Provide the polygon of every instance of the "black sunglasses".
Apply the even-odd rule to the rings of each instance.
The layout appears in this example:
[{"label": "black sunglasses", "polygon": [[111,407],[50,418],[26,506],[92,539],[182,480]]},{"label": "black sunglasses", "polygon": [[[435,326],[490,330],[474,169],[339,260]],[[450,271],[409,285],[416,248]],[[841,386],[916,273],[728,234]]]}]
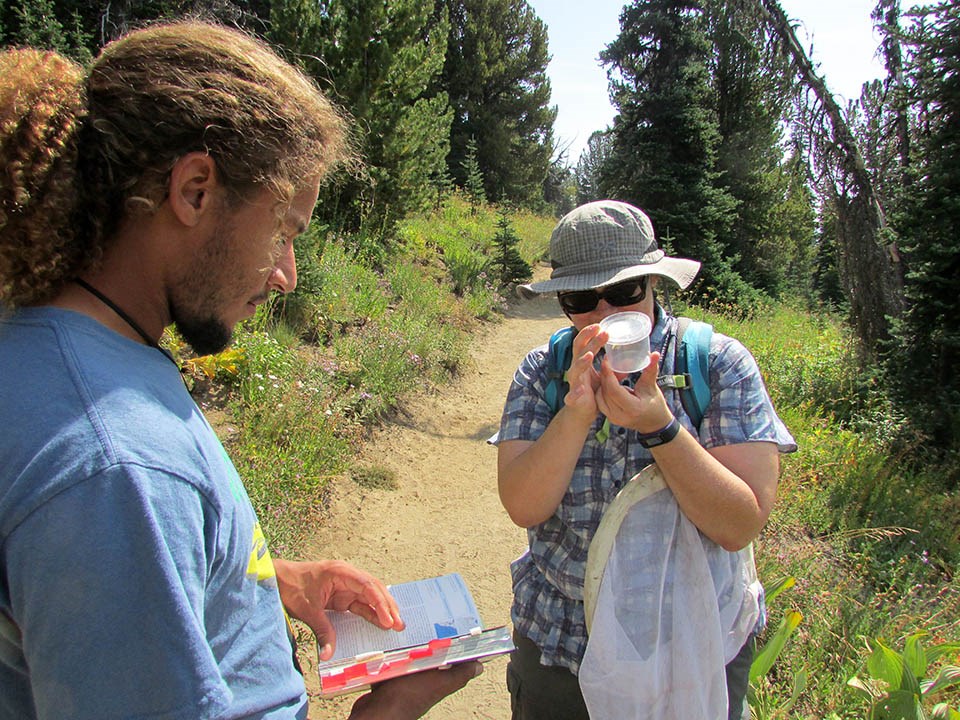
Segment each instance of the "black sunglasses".
[{"label": "black sunglasses", "polygon": [[628,306],[643,301],[646,295],[648,276],[643,276],[621,282],[599,290],[593,290],[558,292],[558,300],[565,313],[574,314],[580,314],[592,311],[597,307],[601,298],[611,305],[617,307]]}]

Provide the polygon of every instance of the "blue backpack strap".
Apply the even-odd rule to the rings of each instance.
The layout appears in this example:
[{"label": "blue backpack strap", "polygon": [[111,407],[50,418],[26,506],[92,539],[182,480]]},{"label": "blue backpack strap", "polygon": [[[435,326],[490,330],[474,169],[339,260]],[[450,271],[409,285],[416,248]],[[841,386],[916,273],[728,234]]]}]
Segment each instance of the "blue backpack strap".
[{"label": "blue backpack strap", "polygon": [[548,381],[545,392],[547,402],[553,414],[559,412],[565,396],[569,390],[569,385],[564,377],[572,362],[572,343],[576,332],[574,327],[570,326],[555,331],[550,338],[548,346],[547,369]]},{"label": "blue backpack strap", "polygon": [[710,324],[681,317],[676,343],[676,357],[675,370],[690,380],[685,383],[687,387],[680,392],[680,398],[684,409],[698,430],[711,399],[709,380],[709,350],[713,329]]}]

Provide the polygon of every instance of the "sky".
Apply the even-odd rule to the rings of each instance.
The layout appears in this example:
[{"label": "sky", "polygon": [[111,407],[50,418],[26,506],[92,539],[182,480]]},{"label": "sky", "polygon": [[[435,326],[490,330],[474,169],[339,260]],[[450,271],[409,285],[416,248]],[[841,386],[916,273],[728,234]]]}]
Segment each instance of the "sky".
[{"label": "sky", "polygon": [[[591,133],[605,128],[612,123],[615,112],[609,101],[606,75],[598,60],[599,53],[619,35],[619,13],[627,0],[528,0],[529,4],[548,27],[550,53],[553,57],[547,69],[552,88],[552,104],[559,107],[554,136],[560,146],[569,145],[567,161],[575,165]],[[884,75],[882,63],[875,55],[879,40],[874,33],[870,14],[877,0],[779,0],[788,17],[800,22],[797,32],[801,44],[808,50],[813,46],[812,56],[831,91],[845,100],[858,97],[862,83]]]}]

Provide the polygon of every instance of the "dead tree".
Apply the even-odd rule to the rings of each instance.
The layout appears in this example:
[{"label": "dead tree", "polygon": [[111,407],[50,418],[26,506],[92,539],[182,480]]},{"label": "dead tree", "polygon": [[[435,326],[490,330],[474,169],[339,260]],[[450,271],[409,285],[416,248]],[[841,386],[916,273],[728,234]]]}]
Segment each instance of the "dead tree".
[{"label": "dead tree", "polygon": [[791,58],[801,84],[814,95],[821,131],[809,133],[816,162],[839,169],[839,182],[827,183],[838,215],[837,229],[839,253],[838,270],[850,305],[851,319],[867,355],[874,356],[880,344],[889,339],[892,320],[900,316],[904,309],[903,272],[893,233],[887,228],[884,212],[855,139],[842,111],[800,44],[788,19],[776,0],[755,0],[772,33],[780,39],[785,50]]}]

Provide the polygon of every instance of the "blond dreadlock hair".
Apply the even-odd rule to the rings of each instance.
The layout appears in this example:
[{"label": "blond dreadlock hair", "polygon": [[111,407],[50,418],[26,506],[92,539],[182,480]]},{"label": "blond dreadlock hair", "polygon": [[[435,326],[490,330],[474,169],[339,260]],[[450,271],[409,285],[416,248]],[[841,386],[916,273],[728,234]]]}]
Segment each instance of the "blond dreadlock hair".
[{"label": "blond dreadlock hair", "polygon": [[281,203],[288,201],[306,181],[352,159],[345,117],[307,77],[258,40],[242,32],[205,22],[185,21],[139,29],[104,47],[88,72],[57,53],[20,48],[0,52],[0,304],[10,308],[49,301],[67,281],[96,265],[120,222],[133,214],[151,212],[164,201],[169,173],[178,158],[192,151],[207,152],[215,161],[219,179],[238,200],[266,186]]}]

